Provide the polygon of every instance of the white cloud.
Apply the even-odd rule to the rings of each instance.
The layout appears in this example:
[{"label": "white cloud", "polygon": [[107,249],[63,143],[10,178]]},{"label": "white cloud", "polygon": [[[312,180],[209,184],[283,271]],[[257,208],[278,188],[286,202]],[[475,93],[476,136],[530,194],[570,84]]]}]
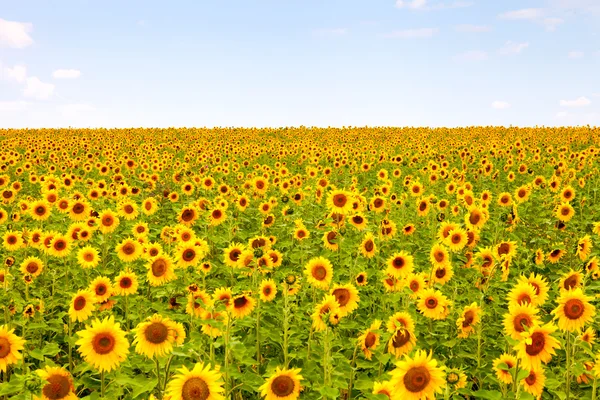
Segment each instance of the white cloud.
[{"label": "white cloud", "polygon": [[384,37],[389,38],[426,38],[431,37],[436,34],[439,30],[436,28],[423,28],[419,29],[413,29],[394,31],[390,33],[383,35]]},{"label": "white cloud", "polygon": [[73,79],[78,78],[81,76],[81,72],[79,70],[73,69],[58,69],[53,72],[53,78],[58,79]]},{"label": "white cloud", "polygon": [[494,101],[493,103],[492,101],[491,107],[498,110],[510,108],[511,105],[507,102],[503,101]]},{"label": "white cloud", "polygon": [[593,14],[600,15],[600,5],[597,0],[552,0],[550,5],[556,8],[571,13],[578,13]]},{"label": "white cloud", "polygon": [[485,25],[479,25],[461,24],[463,25],[459,25],[455,26],[455,30],[459,32],[472,33],[477,33],[488,32],[492,30],[493,29],[489,26]]},{"label": "white cloud", "polygon": [[4,46],[14,48],[23,48],[33,44],[33,40],[28,34],[32,31],[33,26],[31,23],[27,23],[12,21],[8,21],[0,18],[0,47]]},{"label": "white cloud", "polygon": [[573,100],[562,100],[560,101],[560,105],[566,107],[582,107],[591,104],[591,102],[587,97],[583,96]]},{"label": "white cloud", "polygon": [[348,30],[345,28],[331,28],[329,29],[317,29],[313,31],[313,34],[319,36],[342,36],[347,34]]},{"label": "white cloud", "polygon": [[422,8],[426,6],[427,0],[397,0],[395,6],[398,8],[404,8],[417,9]]},{"label": "white cloud", "polygon": [[584,52],[580,51],[570,51],[568,54],[568,58],[575,59],[579,58],[583,58],[584,56]]},{"label": "white cloud", "polygon": [[503,55],[512,55],[521,53],[521,52],[529,46],[529,42],[520,43],[516,43],[511,41],[507,41],[503,47],[499,50],[499,53]]},{"label": "white cloud", "polygon": [[37,77],[30,77],[26,79],[26,85],[23,93],[25,97],[29,97],[38,99],[43,100],[48,99],[53,93],[55,88],[55,84],[45,83],[41,82]]},{"label": "white cloud", "polygon": [[26,110],[29,106],[31,103],[24,101],[2,101],[4,102],[0,102],[0,112],[7,111],[13,112]]},{"label": "white cloud", "polygon": [[547,31],[555,31],[558,25],[564,23],[564,20],[560,18],[554,17],[550,17],[542,19],[542,23],[545,27]]},{"label": "white cloud", "polygon": [[487,52],[479,51],[468,51],[457,55],[453,57],[455,61],[466,62],[476,62],[483,61],[487,60],[488,56]]},{"label": "white cloud", "polygon": [[542,17],[544,13],[543,9],[537,8],[527,8],[518,10],[505,12],[499,15],[499,18],[503,19],[514,20],[534,20],[538,19]]},{"label": "white cloud", "polygon": [[26,67],[22,65],[17,65],[12,68],[5,67],[0,70],[0,76],[2,80],[16,81],[16,82],[21,83],[25,82],[27,74]]},{"label": "white cloud", "polygon": [[595,97],[600,97],[600,92],[598,93],[593,93],[592,96]]}]

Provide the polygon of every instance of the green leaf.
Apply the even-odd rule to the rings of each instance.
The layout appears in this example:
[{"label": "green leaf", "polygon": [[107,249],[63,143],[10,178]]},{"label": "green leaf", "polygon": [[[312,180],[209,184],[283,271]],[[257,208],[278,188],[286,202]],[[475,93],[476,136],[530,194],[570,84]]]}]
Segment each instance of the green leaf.
[{"label": "green leaf", "polygon": [[474,392],[476,398],[491,400],[502,400],[503,398],[502,393],[498,391],[482,390],[478,390],[480,391]]}]

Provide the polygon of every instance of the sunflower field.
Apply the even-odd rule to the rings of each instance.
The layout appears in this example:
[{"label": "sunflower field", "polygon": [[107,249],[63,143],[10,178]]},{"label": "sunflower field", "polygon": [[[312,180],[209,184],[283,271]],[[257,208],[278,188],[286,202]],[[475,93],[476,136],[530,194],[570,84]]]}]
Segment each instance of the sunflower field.
[{"label": "sunflower field", "polygon": [[499,127],[439,128],[296,128],[66,129],[0,130],[0,305],[0,399],[140,399],[191,400],[250,399],[284,400],[307,399],[596,399],[600,365],[596,332],[600,323],[595,306],[600,290],[600,203],[599,197],[600,128],[503,128]]}]

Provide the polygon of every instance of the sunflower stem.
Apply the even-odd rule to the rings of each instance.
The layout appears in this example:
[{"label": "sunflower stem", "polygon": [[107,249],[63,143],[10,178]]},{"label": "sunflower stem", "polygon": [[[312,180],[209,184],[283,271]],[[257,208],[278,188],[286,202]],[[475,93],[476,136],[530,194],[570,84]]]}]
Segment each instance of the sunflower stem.
[{"label": "sunflower stem", "polygon": [[352,390],[354,378],[354,367],[357,355],[357,353],[359,346],[359,342],[355,347],[352,359],[350,364],[351,368],[351,372],[350,377],[348,389],[348,395],[347,399],[350,400],[352,399]]},{"label": "sunflower stem", "polygon": [[171,355],[168,360],[165,369],[165,376],[163,384],[163,394],[166,390],[166,388],[168,381],[171,364],[173,357],[173,355]]},{"label": "sunflower stem", "polygon": [[513,378],[513,391],[515,395],[515,399],[518,399],[519,397],[519,393],[520,385],[517,379],[518,378],[519,366],[519,358],[517,358],[517,361],[515,366],[515,370]]},{"label": "sunflower stem", "polygon": [[256,350],[257,372],[259,376],[260,374],[260,363],[261,365],[260,356],[260,307],[261,303],[260,296],[257,301],[256,323]]},{"label": "sunflower stem", "polygon": [[159,361],[157,356],[155,356],[156,373],[157,377],[157,385],[159,393],[159,399],[162,399],[162,395],[160,373],[160,366]]},{"label": "sunflower stem", "polygon": [[128,295],[125,295],[125,322],[126,330],[129,331],[129,323],[128,306]]},{"label": "sunflower stem", "polygon": [[105,396],[105,372],[103,371],[101,371],[101,398],[104,398]]},{"label": "sunflower stem", "polygon": [[594,378],[592,390],[592,393],[591,400],[596,400],[597,382],[597,378]]},{"label": "sunflower stem", "polygon": [[324,386],[329,387],[331,384],[330,356],[331,345],[330,340],[330,328],[328,327],[325,331],[323,341],[323,345],[324,349],[323,354],[323,362],[324,382]]},{"label": "sunflower stem", "polygon": [[225,379],[226,399],[230,395],[230,391],[229,372],[229,344],[230,338],[231,322],[232,316],[228,315],[226,330],[224,341],[225,342],[224,357],[224,364],[225,366],[224,371]]},{"label": "sunflower stem", "polygon": [[67,316],[68,324],[68,348],[69,366],[69,370],[71,373],[73,369],[72,348],[71,340],[72,330],[72,322],[70,316]]},{"label": "sunflower stem", "polygon": [[[283,285],[284,305],[284,309],[283,332],[283,343],[284,359],[284,367],[287,368],[289,363],[288,348],[288,340],[289,318],[289,303],[288,286],[285,281]],[[310,350],[310,341],[312,334],[312,327],[311,329],[311,334],[309,337],[307,348],[307,359],[309,358]]]},{"label": "sunflower stem", "polygon": [[565,389],[566,399],[569,400],[570,398],[571,371],[571,337],[571,333],[567,331],[566,344],[566,385]]}]

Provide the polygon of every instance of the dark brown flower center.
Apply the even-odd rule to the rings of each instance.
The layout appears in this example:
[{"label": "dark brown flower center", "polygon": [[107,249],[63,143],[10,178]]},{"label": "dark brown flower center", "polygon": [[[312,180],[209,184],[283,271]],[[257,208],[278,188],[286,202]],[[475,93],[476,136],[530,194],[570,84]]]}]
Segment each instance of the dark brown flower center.
[{"label": "dark brown flower center", "polygon": [[405,265],[405,259],[402,257],[396,257],[395,259],[394,257],[393,264],[394,268],[399,269],[403,268]]},{"label": "dark brown flower center", "polygon": [[407,371],[403,379],[404,385],[409,392],[416,393],[423,391],[428,385],[430,381],[430,375],[429,371],[425,366],[421,366],[411,368]]},{"label": "dark brown flower center", "polygon": [[192,249],[187,249],[187,250],[183,252],[182,256],[183,260],[187,262],[191,261],[195,258],[196,254],[194,250]]},{"label": "dark brown flower center", "polygon": [[167,269],[167,263],[162,259],[158,259],[153,262],[151,267],[153,275],[156,277],[160,277],[164,275],[166,273]]},{"label": "dark brown flower center", "polygon": [[96,286],[95,292],[96,294],[101,296],[107,293],[107,288],[105,284],[100,284]]},{"label": "dark brown flower center", "polygon": [[373,347],[376,341],[377,337],[373,332],[368,332],[368,333],[365,338],[364,344],[366,348],[370,348]]},{"label": "dark brown flower center", "polygon": [[348,200],[345,194],[337,194],[333,196],[333,202],[336,207],[344,207]]},{"label": "dark brown flower center", "polygon": [[524,332],[526,326],[527,327],[531,327],[533,323],[529,315],[525,314],[519,314],[513,318],[513,327],[515,331],[520,332]]},{"label": "dark brown flower center", "polygon": [[312,272],[312,276],[317,280],[321,281],[325,279],[327,275],[327,271],[325,267],[321,265],[317,265],[313,267]]},{"label": "dark brown flower center", "polygon": [[544,334],[540,332],[534,332],[531,336],[531,344],[526,344],[526,353],[531,356],[535,356],[544,350],[546,340]]},{"label": "dark brown flower center", "polygon": [[3,337],[0,337],[0,359],[4,359],[11,351],[11,345],[7,338]]},{"label": "dark brown flower center", "polygon": [[531,371],[530,373],[525,380],[528,385],[530,385],[530,386],[535,384],[537,380],[537,377],[535,371]]},{"label": "dark brown flower center", "polygon": [[133,243],[127,242],[122,248],[122,252],[127,255],[131,255],[135,253],[135,246]]},{"label": "dark brown flower center", "polygon": [[182,388],[181,394],[182,400],[205,400],[209,398],[210,394],[209,388],[206,382],[201,378],[197,377],[193,377],[186,380]]},{"label": "dark brown flower center", "polygon": [[344,288],[338,288],[334,290],[332,294],[335,296],[337,301],[341,307],[345,306],[349,301],[351,296],[350,297],[350,292],[348,289]]},{"label": "dark brown flower center", "polygon": [[48,383],[43,387],[42,392],[45,397],[51,400],[57,400],[65,398],[71,391],[71,387],[69,379],[67,377],[59,375],[52,375],[47,378]]},{"label": "dark brown flower center", "polygon": [[87,302],[84,296],[78,296],[74,301],[73,306],[76,311],[79,311],[86,307]]},{"label": "dark brown flower center", "polygon": [[572,320],[576,320],[580,318],[584,313],[585,309],[585,305],[581,300],[577,299],[570,299],[565,304],[563,309],[566,317]]},{"label": "dark brown flower center", "polygon": [[166,341],[168,337],[168,329],[166,325],[160,322],[154,322],[149,325],[146,329],[144,333],[146,340],[154,344],[160,344]]},{"label": "dark brown flower center", "polygon": [[462,323],[462,327],[465,328],[470,327],[473,322],[475,318],[475,312],[471,310],[468,310],[464,315],[464,319]]},{"label": "dark brown flower center", "polygon": [[405,329],[398,329],[394,336],[393,335],[392,344],[395,348],[399,348],[403,346],[410,341],[410,333]]},{"label": "dark brown flower center", "polygon": [[238,309],[243,308],[248,304],[248,299],[244,296],[242,296],[235,299],[234,300],[234,308]]},{"label": "dark brown flower center", "polygon": [[128,277],[123,277],[120,281],[120,286],[121,288],[126,289],[130,288],[132,285],[132,280]]},{"label": "dark brown flower center", "polygon": [[563,286],[565,289],[569,290],[575,288],[577,285],[577,276],[575,275],[571,275],[569,278],[565,279]]},{"label": "dark brown flower center", "polygon": [[95,336],[92,343],[93,348],[95,352],[102,355],[110,353],[114,349],[115,345],[115,338],[108,333],[100,333]]},{"label": "dark brown flower center", "polygon": [[31,262],[27,264],[26,269],[30,274],[33,274],[37,272],[39,268],[39,265],[35,262]]},{"label": "dark brown flower center", "polygon": [[282,375],[276,377],[271,384],[271,389],[274,394],[278,397],[284,397],[288,396],[293,393],[295,386],[294,380],[288,376]]},{"label": "dark brown flower center", "polygon": [[374,245],[373,241],[369,239],[364,245],[364,249],[368,252],[369,252],[373,251],[374,247]]},{"label": "dark brown flower center", "polygon": [[431,297],[427,299],[426,299],[425,303],[426,307],[430,309],[434,309],[436,308],[438,304],[438,300],[435,298]]}]

